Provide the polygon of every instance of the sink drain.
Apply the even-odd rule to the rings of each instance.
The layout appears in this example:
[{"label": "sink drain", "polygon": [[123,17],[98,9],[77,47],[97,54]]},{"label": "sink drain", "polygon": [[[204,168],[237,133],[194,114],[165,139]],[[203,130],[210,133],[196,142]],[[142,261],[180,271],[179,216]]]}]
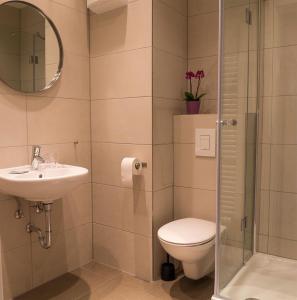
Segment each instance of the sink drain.
[{"label": "sink drain", "polygon": [[255,298],[247,298],[244,300],[259,300],[261,299]]}]

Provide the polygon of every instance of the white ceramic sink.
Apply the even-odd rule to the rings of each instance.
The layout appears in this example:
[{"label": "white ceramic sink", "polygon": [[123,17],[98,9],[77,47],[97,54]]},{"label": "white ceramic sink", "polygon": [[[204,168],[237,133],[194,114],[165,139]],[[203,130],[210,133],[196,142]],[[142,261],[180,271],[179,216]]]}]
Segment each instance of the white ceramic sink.
[{"label": "white ceramic sink", "polygon": [[23,166],[14,168],[0,169],[0,191],[6,194],[21,197],[31,201],[53,202],[55,200],[60,199],[76,187],[86,181],[88,171],[86,168],[68,165],[62,165],[58,164],[53,166],[41,166],[41,170],[31,170],[31,166]]}]

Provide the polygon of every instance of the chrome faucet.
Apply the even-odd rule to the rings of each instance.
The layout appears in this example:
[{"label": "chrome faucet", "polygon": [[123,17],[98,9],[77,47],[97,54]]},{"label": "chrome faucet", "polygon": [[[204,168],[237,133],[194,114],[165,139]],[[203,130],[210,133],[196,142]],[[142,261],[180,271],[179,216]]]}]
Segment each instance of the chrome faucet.
[{"label": "chrome faucet", "polygon": [[32,148],[32,159],[31,166],[33,170],[37,170],[39,168],[39,164],[42,163],[46,162],[45,161],[41,156],[40,154],[41,152],[41,146],[37,145],[34,145]]}]

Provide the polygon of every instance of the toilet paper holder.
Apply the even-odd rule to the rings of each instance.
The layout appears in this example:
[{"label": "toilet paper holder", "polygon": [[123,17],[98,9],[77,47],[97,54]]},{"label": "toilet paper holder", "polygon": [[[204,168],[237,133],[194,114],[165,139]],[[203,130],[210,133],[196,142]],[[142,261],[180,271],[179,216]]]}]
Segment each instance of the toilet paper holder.
[{"label": "toilet paper holder", "polygon": [[140,162],[142,163],[137,162],[135,165],[135,168],[138,170],[142,165],[142,168],[147,168],[147,163],[145,162]]}]

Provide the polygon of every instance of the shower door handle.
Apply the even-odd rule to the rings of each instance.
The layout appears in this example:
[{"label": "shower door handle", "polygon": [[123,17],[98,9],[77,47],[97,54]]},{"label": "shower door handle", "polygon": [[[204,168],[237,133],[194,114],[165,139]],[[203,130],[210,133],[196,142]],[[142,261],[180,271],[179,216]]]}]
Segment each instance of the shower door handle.
[{"label": "shower door handle", "polygon": [[221,126],[236,126],[237,124],[237,120],[235,119],[225,119],[227,120],[222,120],[219,122]]}]

